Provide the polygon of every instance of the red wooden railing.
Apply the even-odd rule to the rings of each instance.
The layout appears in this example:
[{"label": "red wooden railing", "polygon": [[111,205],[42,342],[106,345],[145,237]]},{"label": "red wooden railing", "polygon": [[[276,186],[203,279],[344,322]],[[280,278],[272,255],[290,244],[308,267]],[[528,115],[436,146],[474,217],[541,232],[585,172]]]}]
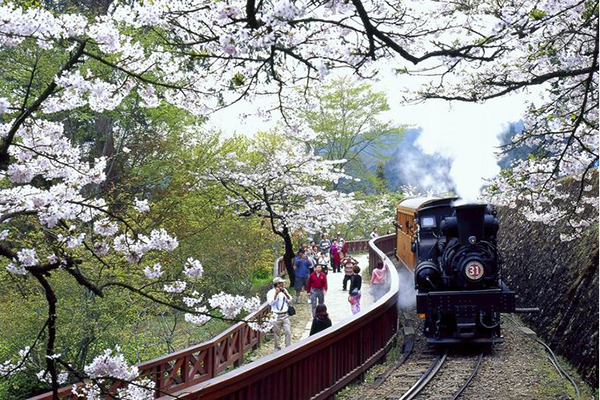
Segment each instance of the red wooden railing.
[{"label": "red wooden railing", "polygon": [[[339,390],[352,381],[358,378],[370,367],[385,356],[396,336],[398,316],[397,302],[399,283],[397,274],[392,273],[388,275],[390,283],[390,291],[371,307],[319,333],[271,355],[258,360],[221,376],[160,398],[159,400],[168,400],[176,396],[182,399],[222,399],[226,400],[243,399],[287,399],[291,400],[324,399],[332,396]],[[369,241],[370,264],[374,266],[379,258],[389,265],[393,265],[382,250],[391,252],[395,245],[395,235],[389,235]]]},{"label": "red wooden railing", "polygon": [[[370,366],[383,357],[391,345],[397,330],[397,307],[398,279],[397,274],[390,274],[390,291],[372,307],[316,335],[303,340],[283,350],[218,377],[216,376],[229,367],[242,365],[244,353],[260,344],[264,334],[253,330],[244,321],[236,324],[207,342],[152,360],[137,365],[142,376],[150,377],[155,383],[156,397],[170,393],[159,399],[166,400],[176,396],[187,399],[318,399],[330,396],[366,371]],[[379,258],[388,261],[384,253],[392,251],[395,244],[395,234],[369,241],[348,241],[350,251],[369,250],[371,271]],[[247,320],[265,317],[269,312],[269,306],[264,302],[260,309],[248,316]],[[72,386],[60,388],[59,395],[60,399],[75,399],[71,392]],[[273,275],[281,275],[286,271],[281,257],[274,264]],[[29,400],[52,400],[52,393],[44,393]],[[120,387],[120,382],[115,382],[113,389]]]},{"label": "red wooden railing", "polygon": [[346,242],[348,245],[348,252],[352,253],[355,252],[365,252],[369,251],[368,240],[353,240],[355,241],[350,241]]},{"label": "red wooden railing", "polygon": [[[203,343],[148,361],[136,365],[140,372],[141,376],[150,377],[154,382],[156,390],[156,397],[182,389],[211,379],[231,366],[240,366],[243,362],[243,354],[257,347],[266,334],[251,329],[246,322],[239,322],[215,337]],[[255,320],[267,317],[270,311],[268,304],[264,302],[258,310],[247,316],[245,320]],[[78,399],[72,393],[72,385],[59,389],[59,399],[68,400]],[[286,271],[281,257],[274,262],[273,273],[278,277]],[[52,400],[52,393],[48,392],[31,398],[28,400]],[[122,386],[121,382],[117,381],[112,387],[113,391]]]}]

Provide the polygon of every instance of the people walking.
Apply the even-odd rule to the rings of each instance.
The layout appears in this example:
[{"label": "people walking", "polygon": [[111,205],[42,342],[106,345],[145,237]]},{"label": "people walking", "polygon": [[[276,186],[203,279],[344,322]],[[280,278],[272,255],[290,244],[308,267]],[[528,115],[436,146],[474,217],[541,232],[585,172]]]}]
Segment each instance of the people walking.
[{"label": "people walking", "polygon": [[362,283],[362,278],[360,275],[360,267],[357,265],[353,265],[353,271],[354,273],[351,278],[350,283],[349,297],[348,300],[351,305],[351,310],[353,314],[360,312],[361,287]]},{"label": "people walking", "polygon": [[345,273],[343,280],[343,291],[346,291],[347,285],[354,273],[353,268],[358,262],[349,255],[348,256],[344,256],[344,252],[339,254],[343,257],[342,258],[340,262],[342,268],[343,266],[344,275]]},{"label": "people walking", "polygon": [[372,272],[370,281],[371,287],[371,293],[373,296],[375,302],[377,301],[385,294],[387,281],[386,282],[387,265],[384,264],[382,260],[378,260],[377,266]]},{"label": "people walking", "polygon": [[288,303],[291,299],[291,297],[284,286],[284,280],[279,277],[273,278],[273,287],[267,294],[267,301],[271,308],[271,311],[277,316],[273,323],[274,345],[275,351],[281,350],[280,343],[281,335],[283,332],[285,339],[285,347],[290,346],[291,344],[291,326],[288,313]]},{"label": "people walking", "polygon": [[327,328],[332,326],[332,322],[328,315],[327,311],[327,307],[323,304],[319,304],[316,308],[316,314],[314,315],[309,335],[312,335],[322,331]]},{"label": "people walking", "polygon": [[296,291],[296,303],[300,303],[300,293],[303,287],[306,288],[307,286],[307,282],[310,272],[311,262],[307,258],[303,249],[300,249],[297,256],[295,260],[295,280],[294,287]]},{"label": "people walking", "polygon": [[330,248],[330,259],[332,266],[333,273],[340,272],[340,261],[338,248],[336,242],[333,242]]},{"label": "people walking", "polygon": [[327,277],[322,270],[322,266],[316,264],[315,271],[309,276],[306,287],[307,292],[310,296],[310,298],[313,318],[315,315],[315,310],[317,306],[317,299],[319,305],[324,303],[324,299],[328,288],[327,285]]}]

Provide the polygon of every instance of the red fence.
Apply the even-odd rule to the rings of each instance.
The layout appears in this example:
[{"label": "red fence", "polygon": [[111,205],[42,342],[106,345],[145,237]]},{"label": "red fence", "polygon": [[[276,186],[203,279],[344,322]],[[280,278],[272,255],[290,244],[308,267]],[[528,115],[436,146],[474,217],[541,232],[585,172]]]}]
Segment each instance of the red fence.
[{"label": "red fence", "polygon": [[[156,398],[166,393],[171,393],[213,378],[231,366],[240,366],[243,362],[243,355],[248,351],[257,347],[265,335],[252,329],[244,322],[239,322],[212,339],[203,343],[136,365],[142,376],[149,377],[154,381],[156,390]],[[266,301],[259,309],[245,318],[247,320],[255,320],[268,316],[270,310]],[[70,400],[78,399],[72,393],[72,385],[59,389],[59,399]],[[281,275],[285,270],[283,259],[279,258],[275,261],[273,269],[274,274]],[[48,392],[31,398],[28,400],[52,400],[52,393]],[[123,385],[117,380],[111,389],[115,390]]]},{"label": "red fence", "polygon": [[352,253],[355,252],[365,252],[369,251],[368,240],[357,240],[353,241],[350,241],[346,242],[348,246],[348,252]]},{"label": "red fence", "polygon": [[[391,346],[396,335],[398,318],[397,303],[399,283],[397,274],[391,273],[389,277],[390,281],[390,290],[373,306],[324,331],[303,340],[278,352],[213,379],[171,394],[183,399],[225,399],[229,400],[240,399],[287,399],[291,400],[322,399],[330,397],[347,384],[361,376],[370,367],[384,356]],[[371,263],[375,263],[378,258],[392,264],[381,250],[392,251],[395,244],[395,234],[371,240],[369,250]],[[172,400],[173,396],[163,396],[159,400]]]},{"label": "red fence", "polygon": [[[156,397],[170,392],[160,400],[171,399],[175,396],[187,399],[320,399],[328,397],[362,374],[385,354],[391,345],[397,331],[397,313],[398,275],[391,273],[390,278],[390,291],[372,307],[316,335],[310,337],[274,354],[220,376],[216,376],[231,366],[239,366],[243,361],[244,353],[258,346],[264,335],[251,329],[246,323],[240,322],[207,342],[152,360],[136,365],[142,375],[151,378],[155,383]],[[351,251],[369,250],[371,271],[378,259],[387,259],[384,253],[392,250],[395,244],[395,234],[373,240],[348,242]],[[265,302],[255,313],[249,315],[246,319],[254,319],[266,316],[270,310]],[[59,395],[61,399],[75,399],[70,386],[61,388]],[[274,264],[274,273],[280,276],[285,270],[281,257]],[[52,393],[44,393],[29,400],[52,400]],[[115,382],[114,389],[120,386],[120,382]]]}]

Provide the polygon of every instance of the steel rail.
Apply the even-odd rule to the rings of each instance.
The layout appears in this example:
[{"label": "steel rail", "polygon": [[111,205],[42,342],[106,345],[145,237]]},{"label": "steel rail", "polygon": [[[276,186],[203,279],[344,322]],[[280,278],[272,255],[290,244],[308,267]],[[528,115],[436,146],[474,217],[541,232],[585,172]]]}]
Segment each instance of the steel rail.
[{"label": "steel rail", "polygon": [[422,391],[429,382],[430,382],[440,369],[444,363],[447,357],[448,351],[447,351],[442,355],[437,357],[435,361],[432,364],[421,377],[399,400],[411,400]]},{"label": "steel rail", "polygon": [[461,388],[453,395],[452,400],[454,400],[458,399],[463,392],[468,386],[472,380],[475,376],[478,370],[482,360],[483,356],[483,352],[481,353],[480,353],[477,361],[476,362],[472,372],[468,379],[465,382]]}]

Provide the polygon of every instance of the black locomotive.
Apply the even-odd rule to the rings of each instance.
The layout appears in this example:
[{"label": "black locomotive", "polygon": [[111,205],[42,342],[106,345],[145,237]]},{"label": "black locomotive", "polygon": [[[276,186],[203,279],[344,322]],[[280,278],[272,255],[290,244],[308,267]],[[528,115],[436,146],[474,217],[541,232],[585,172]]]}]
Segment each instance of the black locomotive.
[{"label": "black locomotive", "polygon": [[468,204],[456,205],[456,199],[439,199],[419,209],[416,214],[418,225],[412,250],[416,252],[416,267],[414,271],[415,283],[417,291],[417,313],[425,316],[424,332],[429,344],[474,343],[494,344],[503,341],[500,330],[500,313],[515,312],[515,293],[506,287],[501,276],[502,259],[497,247],[497,235],[499,224],[496,213],[491,206],[483,204]]}]

